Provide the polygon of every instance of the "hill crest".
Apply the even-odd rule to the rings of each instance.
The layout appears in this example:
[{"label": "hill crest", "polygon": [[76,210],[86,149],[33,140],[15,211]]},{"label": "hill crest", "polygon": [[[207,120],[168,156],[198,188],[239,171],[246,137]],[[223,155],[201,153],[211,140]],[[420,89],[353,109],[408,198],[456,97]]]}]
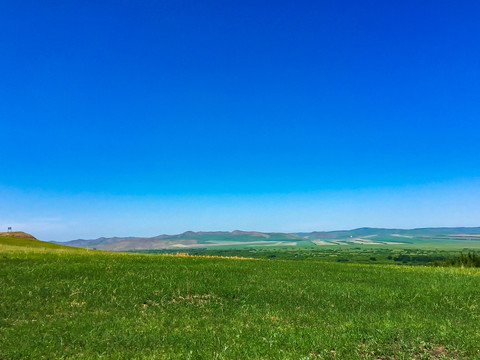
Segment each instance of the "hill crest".
[{"label": "hill crest", "polygon": [[0,232],[0,236],[5,237],[13,237],[25,239],[36,239],[33,235],[20,231],[16,231],[14,232]]}]

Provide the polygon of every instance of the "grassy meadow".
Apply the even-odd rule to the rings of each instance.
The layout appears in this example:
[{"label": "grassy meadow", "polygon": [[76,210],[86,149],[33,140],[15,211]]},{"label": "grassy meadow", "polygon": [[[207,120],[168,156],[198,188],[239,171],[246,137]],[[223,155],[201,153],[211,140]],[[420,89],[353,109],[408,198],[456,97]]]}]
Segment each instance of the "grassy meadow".
[{"label": "grassy meadow", "polygon": [[4,237],[0,239],[0,359],[98,359],[103,358],[116,359],[480,359],[480,269],[464,268],[399,265],[386,263],[321,260],[332,256],[287,259],[262,257],[244,260],[202,256],[190,257],[153,254],[119,253],[72,248],[31,240]]}]

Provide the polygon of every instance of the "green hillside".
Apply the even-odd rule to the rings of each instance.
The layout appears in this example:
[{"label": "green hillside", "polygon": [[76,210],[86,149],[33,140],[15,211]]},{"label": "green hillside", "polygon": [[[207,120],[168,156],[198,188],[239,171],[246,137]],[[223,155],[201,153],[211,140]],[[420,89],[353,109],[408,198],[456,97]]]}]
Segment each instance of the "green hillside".
[{"label": "green hillside", "polygon": [[23,251],[30,252],[42,252],[55,251],[72,252],[85,251],[87,250],[67,246],[59,244],[43,241],[38,240],[30,236],[28,238],[16,236],[0,236],[0,252],[4,254],[11,252]]},{"label": "green hillside", "polygon": [[0,359],[70,358],[74,359],[336,359],[479,359],[480,333],[477,328],[480,317],[480,269],[472,269],[350,264],[316,261],[248,260],[114,253],[73,249],[38,241],[2,238],[0,252]]}]

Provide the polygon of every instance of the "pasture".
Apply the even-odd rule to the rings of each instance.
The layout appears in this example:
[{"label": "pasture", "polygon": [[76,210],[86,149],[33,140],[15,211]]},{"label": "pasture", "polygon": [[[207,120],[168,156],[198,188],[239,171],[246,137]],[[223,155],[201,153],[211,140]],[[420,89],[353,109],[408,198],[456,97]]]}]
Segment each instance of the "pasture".
[{"label": "pasture", "polygon": [[480,269],[475,269],[325,261],[313,258],[300,261],[262,258],[241,260],[229,258],[168,256],[153,254],[116,253],[72,248],[31,240],[1,238],[0,246],[0,359],[66,358],[71,359],[420,359],[480,359]]}]

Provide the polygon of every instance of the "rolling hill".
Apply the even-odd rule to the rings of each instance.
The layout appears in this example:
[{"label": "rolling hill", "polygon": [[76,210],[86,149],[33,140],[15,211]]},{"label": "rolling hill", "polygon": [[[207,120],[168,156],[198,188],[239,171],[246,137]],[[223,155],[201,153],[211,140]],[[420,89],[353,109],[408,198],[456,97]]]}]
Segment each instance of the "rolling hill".
[{"label": "rolling hill", "polygon": [[106,250],[122,251],[133,250],[162,249],[214,248],[219,247],[270,246],[297,246],[301,243],[306,243],[310,244],[312,243],[300,235],[284,233],[266,233],[251,231],[244,231],[237,230],[230,232],[219,231],[209,232],[198,232],[188,231],[181,234],[171,235],[160,235],[153,237],[118,237],[106,238],[102,237],[97,239],[87,240],[82,239],[65,242],[65,245]]},{"label": "rolling hill", "polygon": [[29,234],[22,232],[10,232],[6,233],[2,232],[4,233],[0,233],[0,252],[15,252],[19,251],[38,252],[60,251],[77,252],[81,251],[85,251],[85,249],[78,248],[56,243],[38,240],[33,236]]},{"label": "rolling hill", "polygon": [[81,239],[64,242],[63,244],[76,247],[118,251],[162,249],[218,248],[272,247],[293,247],[343,245],[396,245],[419,244],[455,244],[460,246],[469,245],[480,246],[480,227],[457,227],[455,228],[428,228],[406,229],[361,228],[350,230],[297,233],[279,233],[235,230],[231,232],[223,231],[201,232],[188,231],[181,234],[171,235],[164,234],[152,237],[115,237],[107,238],[103,237],[89,240]]},{"label": "rolling hill", "polygon": [[0,232],[0,237],[10,237],[28,239],[36,239],[35,237],[30,234],[23,232],[19,231],[17,232]]}]

